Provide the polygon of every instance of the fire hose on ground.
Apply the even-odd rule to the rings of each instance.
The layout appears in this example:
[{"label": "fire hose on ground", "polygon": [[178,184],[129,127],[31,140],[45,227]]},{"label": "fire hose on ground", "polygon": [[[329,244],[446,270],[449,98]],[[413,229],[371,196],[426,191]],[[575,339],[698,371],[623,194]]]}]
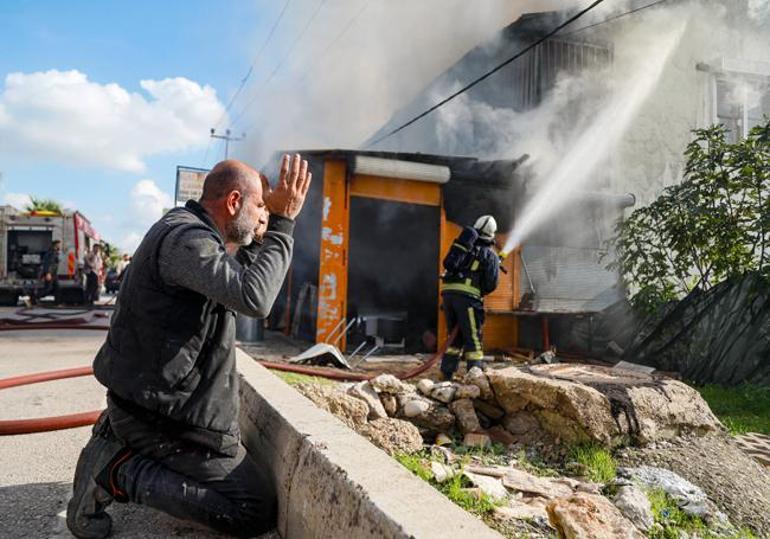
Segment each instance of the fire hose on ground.
[{"label": "fire hose on ground", "polygon": [[[96,410],[87,412],[30,419],[0,420],[0,435],[16,435],[60,430],[90,425],[95,423],[102,411]],[[77,367],[0,379],[0,390],[8,388],[76,377],[92,375],[94,370],[90,367]],[[351,373],[327,371],[321,368],[256,360],[260,364],[269,369],[343,381],[364,381],[377,376],[372,373]],[[109,329],[105,326],[77,324],[55,324],[45,322],[41,323],[12,324],[0,325],[0,331],[9,331],[21,329]],[[418,367],[397,376],[401,381],[418,376],[434,366],[445,352],[449,344],[455,337],[458,331],[456,327],[442,347],[429,359]]]}]

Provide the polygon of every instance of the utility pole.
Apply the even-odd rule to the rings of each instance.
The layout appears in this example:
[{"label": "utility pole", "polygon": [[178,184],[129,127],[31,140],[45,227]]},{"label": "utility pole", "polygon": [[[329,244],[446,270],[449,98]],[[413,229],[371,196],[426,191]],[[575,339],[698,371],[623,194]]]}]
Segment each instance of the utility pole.
[{"label": "utility pole", "polygon": [[211,138],[221,139],[225,141],[225,147],[224,158],[227,159],[229,154],[229,143],[232,141],[239,141],[243,140],[247,136],[243,132],[240,137],[231,136],[231,129],[226,129],[224,135],[216,134],[216,129],[211,127],[210,132]]}]

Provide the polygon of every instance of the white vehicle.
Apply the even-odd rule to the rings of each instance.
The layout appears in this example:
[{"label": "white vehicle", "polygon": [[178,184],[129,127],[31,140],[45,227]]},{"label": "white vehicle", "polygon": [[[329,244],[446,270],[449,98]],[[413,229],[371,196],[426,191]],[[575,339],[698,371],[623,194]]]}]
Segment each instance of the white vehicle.
[{"label": "white vehicle", "polygon": [[80,304],[84,303],[85,279],[82,271],[85,255],[100,238],[87,219],[77,211],[51,212],[46,211],[22,212],[10,206],[0,206],[0,305],[16,305],[21,295],[28,295],[42,286],[41,275],[43,258],[54,240],[62,240],[57,271],[58,279],[58,292],[55,299],[57,303],[70,304]]}]

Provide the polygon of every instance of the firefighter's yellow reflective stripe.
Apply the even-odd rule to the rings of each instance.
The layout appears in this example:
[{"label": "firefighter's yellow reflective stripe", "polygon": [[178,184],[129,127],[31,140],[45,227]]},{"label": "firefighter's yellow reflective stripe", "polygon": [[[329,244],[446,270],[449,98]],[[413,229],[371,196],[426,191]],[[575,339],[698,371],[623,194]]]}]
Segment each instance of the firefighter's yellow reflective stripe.
[{"label": "firefighter's yellow reflective stripe", "polygon": [[464,246],[460,244],[455,242],[454,244],[453,242],[453,246],[458,248],[465,252],[468,252],[468,249],[464,247]]},{"label": "firefighter's yellow reflective stripe", "polygon": [[465,361],[466,360],[482,360],[484,359],[484,355],[483,351],[469,351],[464,354]]},{"label": "firefighter's yellow reflective stripe", "polygon": [[456,356],[460,356],[462,352],[463,351],[459,348],[455,347],[448,347],[446,351],[446,355]]},{"label": "firefighter's yellow reflective stripe", "polygon": [[441,286],[441,292],[447,291],[462,292],[473,296],[474,297],[480,298],[481,294],[479,289],[470,285],[463,283],[443,283]]},{"label": "firefighter's yellow reflective stripe", "polygon": [[[468,307],[468,314],[470,322],[470,327],[472,336],[474,351],[480,353],[483,358],[483,348],[481,343],[479,339],[479,333],[477,327],[474,310],[472,307]],[[467,356],[470,352],[465,354],[467,358]]]},{"label": "firefighter's yellow reflective stripe", "polygon": [[470,271],[477,271],[479,267],[480,263],[479,260],[474,260],[471,266]]}]

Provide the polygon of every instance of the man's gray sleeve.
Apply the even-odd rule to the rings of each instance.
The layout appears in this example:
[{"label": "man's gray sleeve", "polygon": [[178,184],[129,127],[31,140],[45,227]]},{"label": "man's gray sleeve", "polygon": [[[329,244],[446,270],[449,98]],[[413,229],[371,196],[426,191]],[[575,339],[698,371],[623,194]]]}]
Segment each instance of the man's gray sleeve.
[{"label": "man's gray sleeve", "polygon": [[263,318],[267,317],[281,287],[291,262],[293,243],[292,233],[294,224],[292,220],[278,216],[271,215],[261,246],[255,243],[242,249],[238,258],[251,263],[243,266],[236,257],[228,255],[219,237],[207,227],[182,227],[169,233],[162,243],[159,255],[159,270],[161,278],[165,283],[193,290],[227,307],[252,317]]}]

